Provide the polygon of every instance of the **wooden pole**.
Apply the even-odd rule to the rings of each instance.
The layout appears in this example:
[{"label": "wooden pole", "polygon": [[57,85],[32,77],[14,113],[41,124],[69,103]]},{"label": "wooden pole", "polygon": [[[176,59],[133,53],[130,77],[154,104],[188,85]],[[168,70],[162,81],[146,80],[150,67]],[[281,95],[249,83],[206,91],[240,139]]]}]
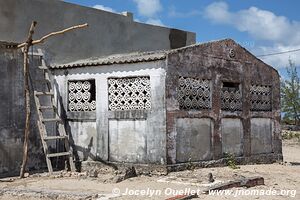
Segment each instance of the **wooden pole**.
[{"label": "wooden pole", "polygon": [[23,48],[23,54],[24,58],[23,62],[24,66],[24,81],[25,103],[25,107],[26,117],[24,135],[23,153],[23,157],[22,164],[20,172],[20,178],[24,178],[25,171],[28,159],[28,147],[29,143],[30,125],[31,108],[30,107],[30,97],[29,78],[29,71],[28,54],[30,46],[44,42],[48,38],[56,35],[63,34],[66,32],[76,29],[83,28],[87,27],[89,25],[87,23],[80,25],[73,26],[63,30],[55,32],[50,33],[44,36],[40,39],[38,40],[34,40],[32,39],[34,32],[35,27],[37,23],[36,21],[33,21],[30,28],[27,40],[23,43],[18,45],[18,48]]},{"label": "wooden pole", "polygon": [[28,158],[28,145],[30,130],[30,118],[31,114],[30,103],[30,98],[29,79],[29,69],[28,56],[28,52],[32,42],[32,37],[34,33],[34,29],[37,23],[37,22],[33,21],[31,25],[29,32],[28,37],[23,50],[23,58],[24,66],[23,70],[24,76],[24,82],[25,102],[25,106],[26,118],[25,125],[24,138],[23,151],[23,155],[22,164],[20,172],[20,178],[24,178],[25,171]]},{"label": "wooden pole", "polygon": [[[42,43],[47,39],[50,37],[57,35],[66,33],[67,32],[75,29],[84,28],[88,26],[88,24],[86,23],[84,24],[78,25],[67,28],[60,31],[53,32],[48,34],[44,36],[40,39],[38,40],[33,40],[31,43],[31,45],[35,45],[41,43]],[[20,48],[24,47],[26,45],[26,41],[25,43],[20,44],[16,47]]]}]

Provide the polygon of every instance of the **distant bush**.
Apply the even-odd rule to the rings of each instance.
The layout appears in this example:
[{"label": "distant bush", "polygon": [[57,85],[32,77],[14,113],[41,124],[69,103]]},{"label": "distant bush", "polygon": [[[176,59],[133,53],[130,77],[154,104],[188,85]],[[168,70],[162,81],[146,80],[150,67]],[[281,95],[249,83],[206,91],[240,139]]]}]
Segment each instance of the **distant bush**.
[{"label": "distant bush", "polygon": [[300,141],[300,132],[298,131],[282,131],[282,139],[285,140],[290,140],[295,138],[298,139],[299,143]]}]

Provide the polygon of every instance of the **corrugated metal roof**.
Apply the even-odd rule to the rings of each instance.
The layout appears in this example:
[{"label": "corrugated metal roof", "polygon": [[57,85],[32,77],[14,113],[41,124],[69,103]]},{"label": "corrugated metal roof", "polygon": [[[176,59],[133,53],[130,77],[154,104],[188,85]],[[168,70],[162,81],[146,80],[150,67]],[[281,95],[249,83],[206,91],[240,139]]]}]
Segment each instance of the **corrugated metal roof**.
[{"label": "corrugated metal roof", "polygon": [[48,67],[52,69],[72,68],[81,67],[92,66],[107,65],[118,64],[135,63],[142,62],[146,62],[165,59],[167,54],[167,51],[155,51],[151,52],[148,52],[124,54],[112,55],[107,57],[99,58],[91,58],[70,63],[59,65],[54,65]]},{"label": "corrugated metal roof", "polygon": [[0,42],[0,48],[12,49],[16,49],[18,44],[18,43],[13,42],[1,41]]}]

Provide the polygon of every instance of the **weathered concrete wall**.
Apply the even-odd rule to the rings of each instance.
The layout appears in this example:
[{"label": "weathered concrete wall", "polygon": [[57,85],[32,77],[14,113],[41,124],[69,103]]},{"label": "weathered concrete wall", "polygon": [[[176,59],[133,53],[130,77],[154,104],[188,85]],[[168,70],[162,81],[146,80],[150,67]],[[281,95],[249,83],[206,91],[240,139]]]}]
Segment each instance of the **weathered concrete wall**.
[{"label": "weathered concrete wall", "polygon": [[[173,51],[168,56],[167,64],[166,89],[167,121],[167,156],[168,164],[174,164],[178,161],[176,152],[178,141],[178,131],[186,127],[184,125],[178,126],[177,120],[182,118],[191,120],[194,119],[208,118],[212,119],[213,129],[211,137],[212,143],[212,158],[216,160],[222,158],[224,151],[228,150],[228,145],[234,145],[234,148],[230,150],[245,157],[249,157],[255,153],[273,153],[276,155],[282,155],[281,145],[280,122],[280,85],[279,76],[276,70],[256,58],[246,50],[231,40],[222,40],[198,45]],[[196,79],[209,80],[211,83],[211,107],[207,109],[180,109],[178,100],[179,96],[179,81],[180,77],[188,77]],[[264,85],[270,86],[272,89],[271,95],[272,105],[271,111],[250,111],[250,88],[251,84]],[[223,82],[230,82],[239,86],[242,95],[241,102],[241,110],[231,111],[221,110],[221,93]],[[255,122],[251,124],[251,118],[257,118],[270,120],[273,125],[272,134],[266,130],[265,125],[257,126]],[[264,148],[265,143],[263,144],[257,144],[255,139],[260,137],[266,141],[266,146],[267,150],[261,150],[257,151],[253,149],[259,145],[259,149]],[[225,118],[226,123],[223,127],[223,135],[222,132],[222,122]],[[228,142],[232,137],[237,137],[232,141],[234,144]],[[187,155],[190,150],[188,146],[182,151],[186,150]],[[230,128],[235,129],[233,133],[229,133]],[[255,134],[260,130],[261,134]],[[198,145],[202,145],[200,139]],[[200,134],[204,133],[199,129]],[[235,127],[227,124],[233,124]],[[237,130],[242,128],[241,132]],[[272,145],[270,146],[270,140]]]},{"label": "weathered concrete wall", "polygon": [[76,120],[74,121],[70,121],[68,122],[70,129],[69,131],[72,133],[78,133],[76,134],[72,134],[72,144],[75,144],[77,149],[78,149],[76,156],[80,157],[83,160],[87,160],[88,158],[93,159],[95,159],[95,156],[97,151],[96,146],[97,148],[97,134],[96,130],[97,130],[95,122],[86,120]]},{"label": "weathered concrete wall", "polygon": [[[24,91],[23,82],[24,84],[23,73],[23,60],[21,52],[19,50],[7,48],[7,45],[12,45],[10,44],[0,42],[0,76],[1,84],[0,91],[1,95],[0,108],[0,177],[16,175],[19,173],[20,167],[22,160],[23,144],[23,140],[25,121]],[[44,161],[40,142],[35,122],[35,120],[32,120],[31,125],[29,151],[29,155],[28,168],[33,170],[41,168],[45,165],[41,164]],[[32,101],[32,119],[34,119],[35,111],[34,103]]]},{"label": "weathered concrete wall", "polygon": [[241,156],[243,153],[243,131],[242,122],[240,119],[232,118],[223,118],[221,121],[222,125],[222,129],[221,127],[222,133],[221,132],[222,140],[222,152],[224,153],[228,153],[232,154],[236,156]]},{"label": "weathered concrete wall", "polygon": [[196,161],[209,160],[212,158],[211,153],[212,150],[211,145],[211,138],[212,130],[213,126],[211,118],[199,118],[201,119],[193,118],[178,118],[176,124],[176,160],[178,163],[185,162],[192,162]]},{"label": "weathered concrete wall", "polygon": [[[165,88],[163,83],[165,82],[165,61],[156,61],[154,62],[124,64],[120,64],[75,68],[53,70],[53,74],[58,99],[62,104],[62,111],[68,119],[67,124],[71,133],[76,149],[79,153],[83,149],[91,149],[90,154],[87,158],[79,156],[81,160],[88,159],[120,162],[166,164],[166,122],[165,99]],[[150,77],[151,97],[151,110],[144,110],[110,111],[108,107],[108,78],[125,77],[136,77],[139,76],[145,76]],[[68,92],[67,87],[68,80],[86,80],[89,79],[95,79],[96,89],[96,111],[88,112],[71,112],[67,111]],[[87,131],[87,124],[91,128]]]},{"label": "weathered concrete wall", "polygon": [[109,122],[109,151],[109,160],[115,162],[138,163],[145,163],[147,155],[147,133],[146,129],[147,127],[146,120],[115,120],[111,119]]},{"label": "weathered concrete wall", "polygon": [[6,49],[5,45],[1,43],[0,52],[0,75],[1,85],[0,90],[1,94],[0,109],[0,176],[6,176],[15,174],[19,171],[18,167],[20,166],[22,159],[22,139],[24,123],[24,115],[19,114],[24,112],[23,103],[21,98],[23,94],[22,86],[23,80],[22,75],[22,71],[17,69],[22,66],[21,62],[22,58],[20,54],[17,50],[10,49]]},{"label": "weathered concrete wall", "polygon": [[34,37],[36,39],[48,33],[81,23],[89,23],[89,28],[75,31],[47,40],[41,47],[46,51],[48,60],[52,63],[62,63],[71,62],[75,60],[108,55],[112,54],[123,53],[138,51],[146,51],[162,49],[167,49],[180,47],[195,43],[195,34],[193,33],[145,24],[133,22],[131,18],[121,15],[86,7],[76,5],[60,1],[46,0],[0,0],[0,26],[1,30],[0,35],[0,40],[4,41],[23,42],[26,38],[30,24],[35,19],[38,23]]},{"label": "weathered concrete wall", "polygon": [[267,118],[255,118],[251,119],[251,152],[252,154],[271,153],[272,151],[272,133],[273,131],[272,120]]}]

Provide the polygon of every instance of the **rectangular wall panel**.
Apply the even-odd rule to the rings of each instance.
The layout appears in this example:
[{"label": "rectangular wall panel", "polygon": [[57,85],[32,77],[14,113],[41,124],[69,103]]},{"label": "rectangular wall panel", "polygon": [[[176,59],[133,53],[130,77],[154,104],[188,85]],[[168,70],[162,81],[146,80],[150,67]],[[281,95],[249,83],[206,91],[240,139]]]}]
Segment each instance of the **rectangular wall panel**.
[{"label": "rectangular wall panel", "polygon": [[109,120],[109,160],[112,161],[117,162],[140,163],[146,163],[147,159],[146,158],[147,153],[146,120]]}]

